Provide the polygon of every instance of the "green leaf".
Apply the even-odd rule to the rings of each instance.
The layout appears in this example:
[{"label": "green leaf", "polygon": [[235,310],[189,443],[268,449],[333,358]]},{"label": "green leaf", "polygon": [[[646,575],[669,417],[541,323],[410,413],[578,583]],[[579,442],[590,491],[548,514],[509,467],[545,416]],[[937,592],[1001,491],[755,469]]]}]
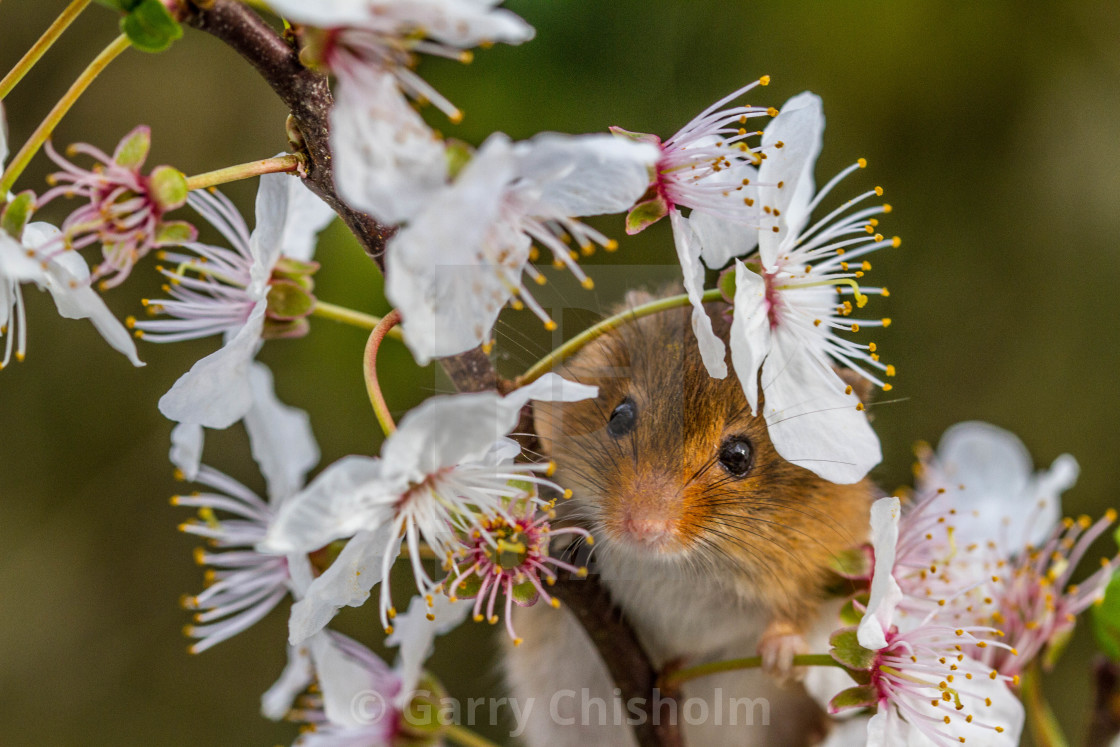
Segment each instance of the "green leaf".
[{"label": "green leaf", "polygon": [[1106,589],[1104,598],[1100,603],[1092,607],[1093,629],[1099,645],[1106,655],[1114,661],[1120,662],[1120,571],[1115,571]]},{"label": "green leaf", "polygon": [[169,211],[182,206],[186,201],[189,191],[186,175],[171,166],[159,166],[151,172],[149,185],[150,193],[155,201],[163,211]]},{"label": "green leaf", "polygon": [[878,700],[877,693],[873,687],[864,685],[850,688],[842,691],[832,698],[829,705],[829,711],[833,713],[852,708],[860,708],[874,706]]},{"label": "green leaf", "polygon": [[832,648],[830,652],[831,656],[838,662],[849,668],[857,670],[867,670],[871,668],[874,662],[876,653],[859,645],[857,637],[857,631],[854,627],[839,630],[832,634],[830,641]]},{"label": "green leaf", "polygon": [[181,27],[160,0],[141,0],[127,10],[127,15],[121,19],[120,28],[136,48],[142,51],[155,53],[164,51],[183,34]]},{"label": "green leaf", "polygon": [[663,198],[658,196],[637,204],[629,212],[626,219],[626,232],[630,235],[636,234],[665,217],[668,213],[669,207],[667,201]]},{"label": "green leaf", "polygon": [[34,211],[36,197],[34,191],[28,190],[16,195],[4,208],[0,216],[0,228],[10,236],[18,240],[22,239],[22,234]]}]

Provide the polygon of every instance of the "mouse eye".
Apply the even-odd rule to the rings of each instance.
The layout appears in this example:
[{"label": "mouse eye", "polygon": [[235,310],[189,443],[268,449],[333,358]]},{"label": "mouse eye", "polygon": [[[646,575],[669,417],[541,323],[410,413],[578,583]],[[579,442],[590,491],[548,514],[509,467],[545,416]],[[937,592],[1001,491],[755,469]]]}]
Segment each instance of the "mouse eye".
[{"label": "mouse eye", "polygon": [[742,437],[733,437],[728,439],[722,444],[718,457],[720,463],[727,473],[735,477],[744,477],[753,466],[754,451],[750,441]]},{"label": "mouse eye", "polygon": [[607,430],[609,434],[615,437],[621,437],[631,432],[634,428],[636,424],[637,412],[635,403],[628,398],[618,405],[613,411],[607,425]]}]

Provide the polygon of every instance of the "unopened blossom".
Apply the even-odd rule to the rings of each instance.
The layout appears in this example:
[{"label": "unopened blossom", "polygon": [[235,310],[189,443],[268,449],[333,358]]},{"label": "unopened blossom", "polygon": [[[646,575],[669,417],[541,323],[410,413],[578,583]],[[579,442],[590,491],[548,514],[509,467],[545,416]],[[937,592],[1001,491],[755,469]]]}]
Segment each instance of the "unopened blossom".
[{"label": "unopened blossom", "polygon": [[341,0],[330,3],[310,3],[299,0],[274,0],[269,6],[291,21],[303,24],[303,59],[329,69],[336,77],[335,104],[331,112],[331,139],[336,184],[344,201],[386,223],[399,223],[413,217],[447,178],[447,160],[442,142],[417,113],[410,102],[432,103],[454,122],[460,121],[462,112],[414,71],[419,54],[431,55],[470,62],[472,46],[499,42],[517,44],[532,38],[535,31],[513,12],[494,7],[498,2],[471,0]]},{"label": "unopened blossom", "polygon": [[[338,538],[351,538],[327,571],[312,583],[308,597],[293,606],[289,640],[295,645],[321,629],[342,606],[358,606],[368,598],[371,588],[381,581],[380,614],[383,626],[391,630],[389,621],[394,615],[387,573],[406,542],[419,594],[428,598],[438,586],[422,565],[421,539],[442,559],[452,557],[458,547],[457,532],[473,532],[484,519],[509,515],[506,505],[512,500],[535,498],[518,484],[555,486],[539,475],[549,470],[549,465],[513,463],[521,448],[505,436],[516,426],[521,408],[531,400],[574,401],[595,397],[598,389],[569,382],[550,374],[504,397],[488,392],[432,397],[407,414],[383,444],[380,459],[349,455],[324,470],[306,489],[284,504],[260,548],[266,552],[311,552]],[[319,591],[329,584],[330,594]]]},{"label": "unopened blossom", "polygon": [[972,653],[990,648],[1013,649],[1002,641],[1000,630],[986,625],[963,625],[944,618],[936,607],[920,621],[903,629],[892,622],[903,595],[895,575],[901,508],[898,497],[881,498],[872,506],[871,521],[874,566],[869,602],[852,642],[852,631],[841,631],[834,635],[834,655],[847,665],[867,670],[869,683],[843,691],[834,697],[829,708],[833,713],[847,708],[875,706],[876,712],[867,724],[867,745],[875,747],[903,744],[953,745],[967,743],[1017,746],[1024,721],[1023,707],[1007,685],[1019,683],[1017,677],[1001,673],[974,657]]},{"label": "unopened blossom", "polygon": [[273,391],[272,375],[263,364],[253,362],[249,376],[253,400],[245,420],[251,451],[268,485],[268,499],[264,499],[238,481],[200,463],[203,437],[202,426],[181,424],[173,430],[171,458],[181,477],[203,486],[207,490],[173,497],[172,505],[198,508],[198,519],[181,524],[182,531],[206,539],[209,548],[197,548],[195,556],[198,563],[208,567],[206,588],[200,594],[183,598],[184,607],[195,611],[195,624],[187,626],[184,633],[197,640],[189,649],[197,654],[245,630],[264,617],[290,593],[310,582],[310,566],[305,556],[280,556],[260,553],[254,548],[262,539],[281,504],[303,487],[305,475],[318,461],[319,453],[306,412],[280,403]]},{"label": "unopened blossom", "polygon": [[1048,470],[1035,472],[1027,450],[1015,435],[987,423],[969,422],[955,425],[944,433],[936,453],[924,453],[916,500],[901,520],[897,576],[906,598],[900,606],[900,625],[922,616],[935,605],[942,607],[941,615],[959,623],[997,626],[1017,656],[997,647],[973,653],[978,659],[1006,674],[1018,673],[1049,645],[1063,643],[1080,613],[1102,597],[1120,558],[1103,559],[1096,571],[1077,584],[1070,584],[1073,575],[1090,546],[1117,518],[1113,510],[1096,522],[1085,516],[1061,520],[1060,494],[1075,482],[1079,468],[1071,455],[1060,455]]},{"label": "unopened blossom", "polygon": [[523,500],[510,507],[505,514],[482,518],[477,528],[460,538],[461,548],[456,551],[446,590],[451,598],[474,598],[473,617],[476,622],[487,621],[494,625],[499,619],[495,611],[498,597],[505,597],[504,614],[507,632],[516,646],[523,642],[514,630],[512,620],[512,605],[531,606],[541,598],[556,607],[560,603],[546,591],[546,585],[555,581],[557,570],[564,570],[582,577],[588,570],[549,555],[549,542],[553,536],[576,535],[591,543],[590,532],[578,527],[552,528],[551,524],[554,514],[540,512],[534,503]]},{"label": "unopened blossom", "polygon": [[612,250],[617,244],[575,218],[624,211],[644,192],[657,151],[653,146],[607,135],[570,136],[546,133],[516,144],[500,133],[489,138],[451,184],[433,196],[423,211],[387,244],[386,296],[401,311],[405,341],[419,363],[465,351],[489,340],[497,315],[506,304],[526,305],[552,330],[556,325],[526,289],[526,277],[541,283],[543,276],[530,264],[538,251],[533,242],[550,251],[555,264],[568,268],[587,288],[593,285],[574,260],[579,254],[567,241],[589,253],[596,244]]},{"label": "unopened blossom", "polygon": [[102,245],[103,261],[95,267],[92,280],[102,279],[103,287],[114,287],[126,279],[137,262],[155,248],[194,240],[197,231],[187,222],[165,220],[164,215],[186,203],[188,192],[186,177],[172,166],[157,166],[146,176],[141,170],[148,155],[150,144],[150,128],[140,125],[122,139],[111,157],[92,145],[81,143],[68,147],[68,155],[85,154],[97,161],[92,169],[84,169],[58,155],[49,142],[45,145],[48,155],[62,170],[47,178],[53,187],[40,197],[39,208],[60,196],[87,199],[88,203],[74,211],[62,223],[60,236],[43,249],[51,253],[80,249],[98,243]]},{"label": "unopened blossom", "polygon": [[160,411],[171,420],[224,429],[242,417],[251,405],[248,369],[264,339],[302,334],[315,299],[310,293],[310,276],[318,266],[311,262],[317,235],[335,214],[296,177],[280,174],[262,175],[256,201],[256,225],[251,234],[242,217],[228,200],[217,193],[195,192],[189,203],[225,237],[229,248],[191,242],[184,245],[185,252],[163,252],[160,257],[171,265],[160,269],[170,282],[165,287],[169,300],[144,300],[150,315],[165,315],[171,319],[129,320],[140,338],[155,342],[170,342],[222,334],[224,346],[195,363],[159,401]]},{"label": "unopened blossom", "polygon": [[732,360],[752,412],[762,409],[775,450],[786,459],[836,483],[856,483],[881,460],[880,442],[869,424],[861,401],[833,367],[846,367],[887,391],[892,388],[882,377],[894,376],[895,368],[880,361],[875,343],[858,343],[840,334],[888,326],[891,319],[857,319],[850,315],[865,305],[868,295],[886,294],[886,290],[859,284],[871,264],[861,258],[876,249],[900,244],[897,238],[887,239],[877,232],[876,215],[890,211],[888,204],[854,210],[859,203],[882,193],[878,187],[853,198],[807,228],[811,211],[846,175],[865,166],[863,159],[844,170],[814,195],[812,171],[819,150],[824,121],[819,98],[808,92],[792,98],[765,131],[761,143],[767,154],[758,171],[762,215],[758,238],[758,261],[749,265],[735,260],[734,316],[730,334]]}]

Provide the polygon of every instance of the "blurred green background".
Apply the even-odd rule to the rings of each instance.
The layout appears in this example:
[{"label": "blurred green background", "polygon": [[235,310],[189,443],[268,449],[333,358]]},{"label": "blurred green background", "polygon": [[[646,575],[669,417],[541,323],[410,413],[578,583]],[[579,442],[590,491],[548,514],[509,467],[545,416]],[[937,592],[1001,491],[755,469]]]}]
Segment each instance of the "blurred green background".
[{"label": "blurred green background", "polygon": [[[892,396],[872,408],[887,458],[875,474],[887,490],[908,481],[912,442],[935,439],[954,421],[983,418],[1019,433],[1041,465],[1068,451],[1082,463],[1082,479],[1066,498],[1067,512],[1096,514],[1117,503],[1120,340],[1115,301],[1120,272],[1120,35],[1120,6],[1106,0],[945,2],[714,2],[709,0],[509,1],[539,32],[532,44],[481,51],[471,66],[426,60],[420,72],[467,113],[458,128],[433,118],[445,132],[477,144],[498,128],[520,139],[542,130],[601,131],[611,124],[667,136],[715,99],[766,72],[774,82],[751,102],[777,105],[805,88],[823,96],[828,127],[817,174],[819,184],[860,155],[871,162],[840,195],[882,184],[895,210],[883,228],[904,238],[902,248],[875,256],[873,279],[892,288],[886,307],[895,324],[876,339],[900,373]],[[174,529],[188,514],[166,503],[177,489],[166,456],[170,427],[154,407],[159,396],[217,341],[140,348],[148,367],[135,370],[85,323],[59,320],[47,296],[28,289],[29,358],[0,374],[0,720],[4,744],[271,744],[290,741],[295,729],[259,718],[257,700],[283,667],[286,610],[199,657],[187,656],[179,595],[200,589],[201,574],[191,561],[192,542]],[[240,59],[208,36],[190,30],[169,52],[155,57],[129,51],[103,75],[57,130],[57,145],[86,140],[107,150],[138,122],[154,128],[151,164],[171,163],[189,174],[274,154],[285,146],[283,111],[269,90]],[[361,331],[319,320],[307,339],[268,343],[260,357],[274,369],[281,398],[310,411],[326,464],[348,453],[373,453],[380,438],[360,381]],[[6,101],[12,144],[18,146],[87,62],[116,34],[114,15],[94,5]],[[385,310],[373,266],[336,221],[320,247],[319,297],[376,313]],[[497,689],[492,631],[471,626],[443,640],[433,666],[454,694],[474,697]],[[1075,742],[1086,726],[1090,639],[1086,626],[1046,687]],[[0,68],[9,68],[65,4],[60,0],[8,0],[0,6]],[[390,404],[401,412],[445,385],[430,368],[420,375],[400,345],[384,353]],[[627,240],[617,218],[596,225],[623,240],[617,263],[660,265],[674,262],[667,224]],[[523,367],[550,345],[542,330],[511,311],[499,347],[507,372]],[[239,426],[210,436],[205,461],[261,488]],[[139,313],[138,297],[158,295],[158,277],[149,261],[107,299],[119,316]],[[370,610],[344,613],[338,627],[369,641],[380,638]],[[40,155],[18,185],[42,191],[49,162]],[[578,303],[603,310],[618,299],[603,283]],[[226,190],[250,215],[254,183]],[[44,217],[60,221],[65,205],[58,201]]]}]

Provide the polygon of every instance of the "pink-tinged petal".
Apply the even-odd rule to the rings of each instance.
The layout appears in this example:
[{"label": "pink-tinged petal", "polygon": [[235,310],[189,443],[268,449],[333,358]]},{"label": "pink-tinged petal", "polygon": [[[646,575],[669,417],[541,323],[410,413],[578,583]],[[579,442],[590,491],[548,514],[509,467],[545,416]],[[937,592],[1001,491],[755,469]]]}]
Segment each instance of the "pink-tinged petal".
[{"label": "pink-tinged petal", "polygon": [[[777,259],[779,247],[788,236],[798,236],[809,218],[808,209],[815,191],[813,170],[822,145],[824,119],[820,98],[808,91],[789,99],[781,109],[779,114],[764,131],[762,142],[766,155],[759,170],[759,182],[770,187],[765,189],[762,198],[763,203],[777,210],[763,219],[760,235],[760,252],[764,266],[772,267]],[[777,225],[778,233],[772,230]]]},{"label": "pink-tinged petal", "polygon": [[[402,683],[394,705],[399,708],[405,706],[411,699],[421,676],[424,664],[433,652],[435,638],[452,630],[465,620],[472,607],[470,602],[452,602],[444,595],[434,595],[432,608],[428,606],[426,600],[420,596],[413,597],[406,612],[394,620],[394,631],[386,640],[386,646],[399,647],[399,658],[395,669]],[[430,613],[435,620],[427,619]]]},{"label": "pink-tinged petal", "polygon": [[692,306],[692,328],[697,341],[703,362],[710,376],[721,380],[727,376],[726,347],[724,343],[714,332],[711,321],[704,307],[702,297],[704,289],[705,271],[700,261],[700,245],[688,221],[675,209],[670,212],[670,218],[677,254],[682,267],[685,288]]},{"label": "pink-tinged petal", "polygon": [[381,223],[396,224],[411,219],[428,205],[447,178],[447,162],[443,145],[403,96],[391,74],[370,73],[357,78],[341,80],[336,88],[335,105],[331,112],[331,141],[336,185],[342,198],[353,207],[368,212]]},{"label": "pink-tinged petal", "polygon": [[[65,252],[50,261],[45,273],[46,289],[50,292],[61,317],[72,319],[89,319],[95,328],[112,348],[124,354],[135,367],[145,366],[138,356],[133,337],[107,307],[101,297],[89,284],[90,273],[84,259],[76,252]],[[25,230],[25,242],[30,247],[36,241],[34,227],[47,225],[32,223]],[[50,227],[52,233],[58,230]]]},{"label": "pink-tinged petal", "polygon": [[359,607],[369,598],[371,588],[382,580],[384,554],[400,555],[401,536],[392,536],[391,525],[386,524],[373,531],[360,531],[351,538],[333,563],[318,577],[313,580],[301,599],[292,606],[289,622],[289,643],[297,645],[322,630],[344,606]]},{"label": "pink-tinged petal", "polygon": [[875,561],[868,607],[858,627],[857,638],[860,645],[867,649],[876,650],[883,648],[887,643],[885,634],[891,626],[895,609],[902,598],[902,592],[893,575],[898,539],[901,508],[899,498],[891,496],[877,500],[871,507],[871,541],[874,549]]},{"label": "pink-tinged petal", "polygon": [[259,548],[263,552],[276,553],[309,552],[319,549],[333,540],[352,536],[361,531],[387,524],[392,517],[394,500],[406,490],[407,483],[397,480],[385,480],[383,460],[368,457],[346,456],[324,470],[302,491],[284,502]]},{"label": "pink-tinged petal", "polygon": [[824,479],[841,484],[858,483],[881,459],[880,443],[854,393],[846,393],[844,384],[832,368],[814,355],[813,351],[800,340],[779,328],[771,334],[771,350],[762,371],[763,410],[774,447],[781,456],[792,463],[810,470]]},{"label": "pink-tinged petal", "polygon": [[758,373],[770,349],[771,333],[766,294],[766,284],[764,278],[748,269],[740,260],[735,262],[735,283],[734,313],[730,333],[732,362],[752,413],[757,415],[759,395]]},{"label": "pink-tinged petal", "polygon": [[508,138],[501,134],[490,137],[459,175],[455,183],[432,196],[423,212],[387,244],[386,296],[401,312],[405,342],[421,366],[433,358],[462,353],[487,340],[497,315],[511,297],[511,289],[520,286],[523,267],[528,260],[530,240],[515,226],[504,225],[499,216],[507,188],[515,175],[515,165]]},{"label": "pink-tinged petal", "polygon": [[252,405],[245,416],[245,424],[249,437],[252,454],[267,482],[269,495],[274,505],[296,493],[303,485],[308,471],[319,462],[320,452],[311,429],[309,416],[304,410],[281,403],[275,394],[272,373],[263,363],[252,363],[249,373]]},{"label": "pink-tinged petal", "polygon": [[189,481],[195,481],[200,467],[203,445],[203,430],[201,426],[190,424],[178,424],[173,429],[171,435],[170,462],[182,472],[185,479]]},{"label": "pink-tinged petal", "polygon": [[314,671],[308,646],[289,646],[287,662],[279,678],[261,697],[261,714],[270,720],[279,721],[290,711],[296,698],[305,691],[314,679]]},{"label": "pink-tinged petal", "polygon": [[354,707],[357,698],[371,691],[371,686],[388,668],[382,663],[384,670],[371,673],[368,662],[352,657],[337,644],[336,640],[345,638],[336,634],[326,634],[313,638],[309,643],[323,700],[323,707],[327,720],[333,725],[353,727],[365,727],[370,725],[359,717],[360,713]]},{"label": "pink-tinged petal", "polygon": [[248,374],[249,367],[261,343],[261,332],[266,304],[258,303],[246,323],[222,348],[194,364],[159,401],[160,412],[167,418],[177,422],[194,423],[210,428],[223,429],[240,420],[250,408],[252,400]]},{"label": "pink-tinged petal", "polygon": [[626,212],[645,192],[651,181],[651,170],[655,167],[661,151],[655,145],[635,142],[611,135],[587,135],[577,136],[552,133],[544,133],[515,146],[519,173],[540,186],[539,200],[548,209],[541,214],[557,214],[573,217]]}]

